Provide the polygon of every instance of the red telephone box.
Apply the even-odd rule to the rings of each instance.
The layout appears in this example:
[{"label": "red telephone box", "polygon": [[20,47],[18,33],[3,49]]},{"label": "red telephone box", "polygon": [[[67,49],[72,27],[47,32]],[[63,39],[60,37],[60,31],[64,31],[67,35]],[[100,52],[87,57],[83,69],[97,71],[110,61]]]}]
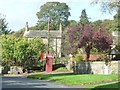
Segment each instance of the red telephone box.
[{"label": "red telephone box", "polygon": [[52,61],[53,57],[52,54],[48,54],[46,57],[46,72],[52,72]]}]

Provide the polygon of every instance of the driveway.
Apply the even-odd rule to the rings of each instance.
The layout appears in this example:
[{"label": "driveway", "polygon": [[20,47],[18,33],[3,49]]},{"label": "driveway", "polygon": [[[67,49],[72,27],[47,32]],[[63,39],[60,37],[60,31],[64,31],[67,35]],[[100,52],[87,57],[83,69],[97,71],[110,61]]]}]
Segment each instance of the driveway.
[{"label": "driveway", "polygon": [[[9,89],[14,90],[12,89],[17,90],[21,88],[23,89],[21,90],[25,89],[26,90],[26,89],[30,90],[33,89],[31,90],[36,90],[37,88],[42,88],[46,90],[47,89],[53,89],[57,88],[58,89],[63,89],[61,90],[65,89],[66,90],[68,87],[69,90],[73,89],[74,90],[78,89],[79,90],[81,89],[76,88],[76,89],[73,87],[69,86],[65,86],[65,85],[50,81],[43,80],[39,80],[29,79],[25,77],[21,76],[2,76],[2,87],[3,89],[1,90],[8,90]],[[38,89],[40,90],[42,89]]]}]

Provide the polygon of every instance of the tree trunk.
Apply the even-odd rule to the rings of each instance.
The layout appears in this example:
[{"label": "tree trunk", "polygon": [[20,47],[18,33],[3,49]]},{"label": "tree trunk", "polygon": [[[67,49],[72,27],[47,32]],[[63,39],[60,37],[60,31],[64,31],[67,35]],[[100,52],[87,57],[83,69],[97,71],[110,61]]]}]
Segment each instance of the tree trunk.
[{"label": "tree trunk", "polygon": [[86,61],[89,61],[90,55],[90,50],[87,46],[86,51]]},{"label": "tree trunk", "polygon": [[92,47],[92,43],[88,43],[85,49],[86,53],[86,61],[89,61],[90,55],[90,51]]}]

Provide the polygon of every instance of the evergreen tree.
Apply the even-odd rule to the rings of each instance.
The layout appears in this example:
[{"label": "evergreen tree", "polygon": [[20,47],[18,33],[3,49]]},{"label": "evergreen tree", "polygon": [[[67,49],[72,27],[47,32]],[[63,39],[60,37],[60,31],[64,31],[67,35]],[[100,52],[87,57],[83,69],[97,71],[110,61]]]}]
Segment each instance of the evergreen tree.
[{"label": "evergreen tree", "polygon": [[7,34],[12,30],[8,30],[7,28],[8,22],[7,24],[5,17],[4,19],[3,15],[0,14],[0,35],[3,34]]},{"label": "evergreen tree", "polygon": [[80,24],[84,26],[85,24],[89,24],[88,15],[87,17],[86,10],[84,8],[81,13],[80,20]]}]

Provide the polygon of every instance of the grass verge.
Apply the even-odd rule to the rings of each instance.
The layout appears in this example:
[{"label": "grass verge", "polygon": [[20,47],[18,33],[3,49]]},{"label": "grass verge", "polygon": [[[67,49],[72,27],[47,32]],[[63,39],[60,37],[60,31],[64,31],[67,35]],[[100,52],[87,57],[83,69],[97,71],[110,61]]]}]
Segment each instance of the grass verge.
[{"label": "grass verge", "polygon": [[79,74],[69,73],[65,73],[63,74],[44,74],[38,75],[40,74],[36,75],[32,75],[27,77],[29,78],[36,79],[45,80],[49,80],[54,81],[67,85],[79,85],[94,84],[92,85],[97,84],[108,82],[114,81],[118,80],[118,75],[99,75],[85,74]]},{"label": "grass verge", "polygon": [[107,89],[105,88],[109,89],[108,88],[111,90],[112,89],[113,90],[114,87],[114,90],[118,89],[116,90],[118,90],[119,87],[120,89],[120,82],[115,82],[113,83],[102,84],[96,85],[92,85],[85,87],[88,88],[93,88],[90,90],[103,89]]}]

